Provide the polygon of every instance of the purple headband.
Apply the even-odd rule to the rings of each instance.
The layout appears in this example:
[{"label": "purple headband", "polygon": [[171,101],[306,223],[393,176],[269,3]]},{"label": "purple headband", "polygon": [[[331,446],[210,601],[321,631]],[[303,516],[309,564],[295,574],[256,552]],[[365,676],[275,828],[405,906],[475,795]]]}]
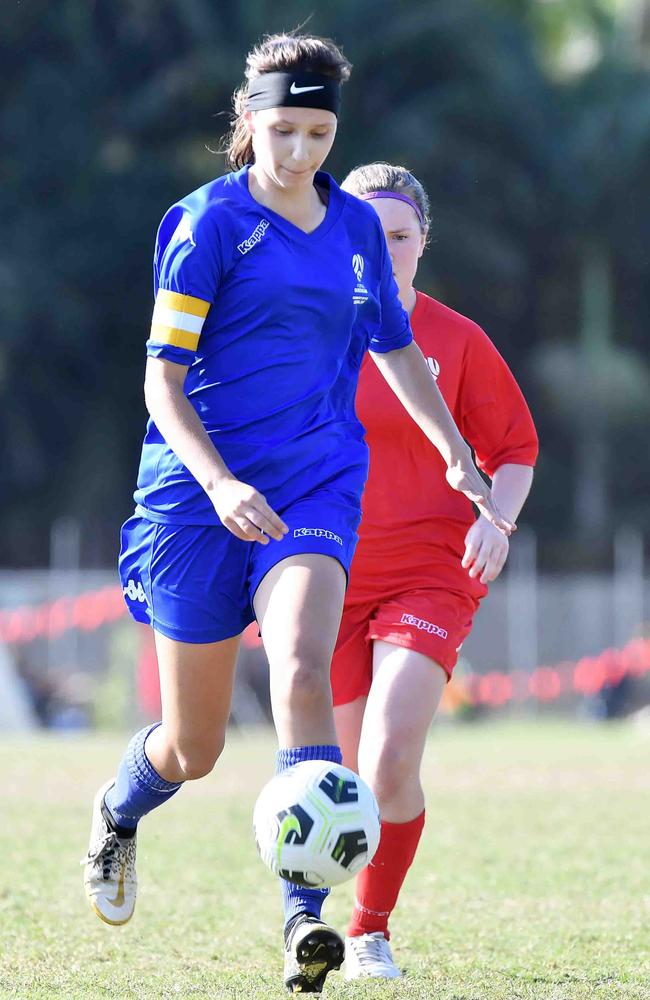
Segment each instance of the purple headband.
[{"label": "purple headband", "polygon": [[396,192],[384,190],[378,190],[356,195],[362,200],[370,200],[382,198],[387,198],[401,201],[411,206],[414,210],[423,229],[426,225],[424,217],[419,207],[415,201],[407,195]]}]

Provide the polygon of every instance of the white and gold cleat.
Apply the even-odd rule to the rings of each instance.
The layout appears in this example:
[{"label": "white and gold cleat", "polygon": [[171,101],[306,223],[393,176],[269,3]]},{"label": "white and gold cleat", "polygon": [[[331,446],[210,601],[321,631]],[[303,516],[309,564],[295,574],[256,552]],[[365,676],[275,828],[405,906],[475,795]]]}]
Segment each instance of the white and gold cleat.
[{"label": "white and gold cleat", "polygon": [[374,978],[393,979],[401,977],[402,973],[394,962],[389,942],[381,931],[346,938],[346,956],[345,975],[346,981],[361,978]]},{"label": "white and gold cleat", "polygon": [[104,795],[114,783],[113,778],[99,789],[94,799],[91,832],[88,853],[81,863],[84,867],[84,888],[92,909],[99,918],[110,925],[122,925],[129,921],[136,907],[137,879],[135,867],[137,834],[134,830],[133,836],[119,836],[112,824],[104,803]]},{"label": "white and gold cleat", "polygon": [[298,918],[292,926],[285,944],[285,960],[284,971],[285,985],[290,993],[321,993],[328,973],[339,969],[343,961],[345,952],[343,940],[337,932],[322,921],[312,916],[305,914]]}]

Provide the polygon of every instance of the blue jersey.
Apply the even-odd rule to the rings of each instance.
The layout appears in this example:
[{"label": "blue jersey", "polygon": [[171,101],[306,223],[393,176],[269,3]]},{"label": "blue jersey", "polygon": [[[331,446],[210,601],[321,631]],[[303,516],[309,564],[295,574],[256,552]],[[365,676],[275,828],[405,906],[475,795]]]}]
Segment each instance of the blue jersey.
[{"label": "blue jersey", "polygon": [[[367,475],[368,451],[353,407],[360,362],[367,348],[381,353],[406,346],[412,338],[407,314],[402,310],[382,229],[373,208],[341,190],[327,173],[317,173],[316,184],[329,193],[325,219],[309,234],[251,197],[246,167],[203,186],[172,207],[163,218],[158,234],[154,262],[155,305],[147,354],[189,366],[184,389],[212,441],[234,475],[258,489],[277,510],[319,490],[333,489],[359,501]],[[220,523],[209,498],[149,420],[144,443],[135,498],[138,512],[151,521],[196,525]]]}]

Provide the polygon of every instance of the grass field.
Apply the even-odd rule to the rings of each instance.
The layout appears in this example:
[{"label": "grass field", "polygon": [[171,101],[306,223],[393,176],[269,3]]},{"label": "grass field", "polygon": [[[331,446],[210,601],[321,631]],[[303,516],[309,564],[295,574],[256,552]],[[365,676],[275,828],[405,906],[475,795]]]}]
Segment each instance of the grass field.
[{"label": "grass field", "polygon": [[[439,1000],[617,1000],[650,1000],[650,733],[625,725],[597,726],[539,722],[437,728],[431,739],[424,770],[429,809],[422,845],[392,923],[394,950],[407,975],[397,983],[345,983],[341,974],[330,975],[325,995],[337,998],[435,998]],[[123,929],[104,926],[91,912],[82,893],[79,859],[85,854],[90,802],[97,786],[113,769],[125,741],[106,737],[15,739],[0,741],[0,761],[4,777],[0,829],[0,997],[24,1000],[127,998],[282,998],[281,926],[278,888],[256,857],[249,820],[257,791],[271,771],[274,745],[270,736],[235,736],[213,775],[189,787],[142,823],[139,852],[140,896],[133,921]],[[334,892],[324,912],[343,930],[353,890],[348,884]]]}]

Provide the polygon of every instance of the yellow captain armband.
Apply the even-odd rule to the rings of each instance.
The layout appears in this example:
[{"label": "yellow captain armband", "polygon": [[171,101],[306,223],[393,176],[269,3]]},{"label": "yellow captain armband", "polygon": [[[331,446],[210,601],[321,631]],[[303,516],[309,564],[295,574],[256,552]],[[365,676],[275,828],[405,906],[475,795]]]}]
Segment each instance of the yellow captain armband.
[{"label": "yellow captain armband", "polygon": [[157,344],[166,344],[194,351],[197,347],[204,322],[210,307],[210,303],[195,297],[161,289],[157,294],[152,320],[150,340]]}]

